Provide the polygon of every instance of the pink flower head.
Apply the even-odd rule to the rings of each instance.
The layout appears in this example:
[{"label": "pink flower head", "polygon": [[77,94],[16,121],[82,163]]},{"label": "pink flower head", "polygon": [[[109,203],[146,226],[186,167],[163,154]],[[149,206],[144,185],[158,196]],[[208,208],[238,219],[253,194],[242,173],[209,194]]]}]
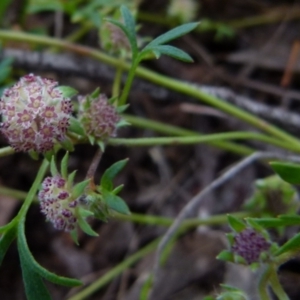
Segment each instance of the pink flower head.
[{"label": "pink flower head", "polygon": [[61,230],[67,231],[71,231],[76,228],[77,222],[76,211],[77,203],[78,201],[72,197],[72,192],[68,186],[67,181],[59,175],[54,176],[45,178],[38,196],[40,202],[41,212],[45,215],[47,220],[51,222],[56,229]]},{"label": "pink flower head", "polygon": [[113,105],[109,104],[106,95],[100,93],[99,97],[93,98],[89,97],[91,96],[79,97],[79,110],[78,117],[85,130],[87,134],[96,138],[104,140],[105,139],[116,136],[117,124],[121,119]]},{"label": "pink flower head", "polygon": [[2,118],[1,131],[7,139],[10,145],[17,151],[28,151],[33,150],[39,152],[45,152],[53,149],[55,142],[64,138],[66,134],[72,109],[70,98],[65,98],[59,88],[58,83],[53,80],[40,77],[32,74],[28,74],[21,78],[15,85],[10,88],[5,90],[1,99],[0,103]]}]

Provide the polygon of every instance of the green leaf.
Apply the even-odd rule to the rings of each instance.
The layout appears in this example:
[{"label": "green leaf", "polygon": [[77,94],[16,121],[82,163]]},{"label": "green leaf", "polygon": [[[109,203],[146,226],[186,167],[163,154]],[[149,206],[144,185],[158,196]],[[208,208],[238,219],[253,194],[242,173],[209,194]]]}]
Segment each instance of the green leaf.
[{"label": "green leaf", "polygon": [[22,271],[22,275],[25,289],[26,297],[28,300],[47,299],[51,300],[51,297],[49,292],[45,286],[41,276],[34,271],[33,270],[30,265],[26,259],[26,255],[21,251],[19,251],[20,262]]},{"label": "green leaf", "polygon": [[92,99],[97,98],[99,97],[100,93],[100,88],[98,87],[90,94],[92,95],[90,95]]},{"label": "green leaf", "polygon": [[67,181],[68,188],[71,188],[73,185],[74,179],[76,175],[76,171],[77,172],[75,169],[71,174],[68,175],[68,183]]},{"label": "green leaf", "polygon": [[282,254],[290,251],[292,252],[299,251],[300,249],[300,232],[293,237],[293,238],[288,241],[283,245],[275,252],[275,256],[278,256]]},{"label": "green leaf", "polygon": [[126,27],[128,30],[128,34],[129,34],[128,38],[132,49],[133,56],[134,58],[138,51],[138,49],[136,37],[136,26],[135,21],[131,13],[127,7],[123,5],[122,5],[120,10]]},{"label": "green leaf", "polygon": [[1,266],[4,257],[9,247],[13,241],[16,237],[17,229],[16,231],[16,226],[14,226],[10,228],[5,232],[4,232],[0,239],[0,264]]},{"label": "green leaf", "polygon": [[77,198],[83,194],[84,194],[84,192],[86,188],[90,182],[90,179],[86,179],[88,180],[85,180],[76,184],[73,188],[72,192],[72,196],[76,198]]},{"label": "green leaf", "polygon": [[81,136],[85,136],[85,131],[78,119],[74,118],[76,117],[71,116],[70,119],[70,124],[68,128],[69,131],[79,135]]},{"label": "green leaf", "polygon": [[79,245],[78,238],[78,234],[77,229],[75,229],[71,231],[70,234],[72,239],[76,245]]},{"label": "green leaf", "polygon": [[228,215],[228,219],[229,225],[233,230],[237,232],[241,232],[246,229],[246,225],[239,219],[230,215]]},{"label": "green leaf", "polygon": [[98,236],[98,233],[95,232],[87,222],[86,220],[82,218],[78,218],[78,223],[80,227],[82,230],[83,231],[87,234],[91,236]]},{"label": "green leaf", "polygon": [[36,300],[40,299],[47,300],[52,300],[51,296],[44,283],[41,276],[32,270],[32,269],[26,260],[26,258],[23,253],[19,253],[21,267],[22,271],[22,275],[25,289],[26,297],[29,300]]},{"label": "green leaf", "polygon": [[128,159],[124,159],[115,163],[105,171],[101,178],[100,184],[102,188],[106,189],[106,190],[110,191],[113,189],[113,185],[112,181],[119,172],[124,168],[128,161]]},{"label": "green leaf", "polygon": [[109,208],[113,210],[122,214],[126,214],[129,215],[130,213],[130,211],[125,201],[118,196],[106,190],[102,190],[102,192],[103,198]]},{"label": "green leaf", "polygon": [[191,22],[193,23],[188,23],[177,27],[161,35],[150,42],[144,49],[148,49],[152,47],[164,44],[170,41],[182,36],[195,29],[199,24],[199,22]]},{"label": "green leaf", "polygon": [[[2,84],[10,74],[11,73],[13,60],[12,58],[7,58],[3,60],[2,60],[0,64],[0,83]],[[2,13],[1,11],[1,7],[2,1],[0,1],[0,17]],[[0,20],[2,19],[1,17]]]},{"label": "green leaf", "polygon": [[148,52],[149,50],[153,51],[158,59],[161,54],[167,55],[176,59],[186,62],[193,62],[193,60],[191,56],[182,50],[178,48],[168,45],[158,45],[160,46],[155,46],[147,49]]},{"label": "green leaf", "polygon": [[[25,265],[25,271],[28,267],[40,276],[53,283],[70,287],[82,285],[82,282],[76,279],[59,276],[49,271],[36,262],[29,249],[27,244],[26,237],[24,231],[24,220],[21,220],[18,226],[18,235],[17,242],[20,258]],[[40,299],[45,299],[42,297],[38,298],[30,298],[35,300]]]},{"label": "green leaf", "polygon": [[73,152],[74,150],[74,146],[71,140],[67,137],[64,137],[66,138],[62,141],[60,141],[61,146],[66,150],[70,152]]},{"label": "green leaf", "polygon": [[94,215],[94,213],[89,210],[85,209],[81,207],[79,207],[79,214],[82,218],[86,218]]},{"label": "green leaf", "polygon": [[223,250],[222,252],[217,255],[216,259],[225,261],[232,262],[234,261],[234,254],[228,250]]},{"label": "green leaf", "polygon": [[39,155],[38,152],[34,151],[35,150],[30,150],[28,153],[30,157],[34,160],[38,160],[39,159]]},{"label": "green leaf", "polygon": [[51,160],[50,167],[50,171],[52,176],[55,176],[60,173],[58,171],[57,169],[55,160],[55,156],[53,155]]},{"label": "green leaf", "polygon": [[59,86],[58,88],[62,93],[64,97],[69,98],[70,98],[76,95],[77,93],[78,95],[78,91],[71,87],[67,86]]},{"label": "green leaf", "polygon": [[300,184],[300,164],[281,162],[271,162],[270,164],[273,170],[284,180],[292,184]]},{"label": "green leaf", "polygon": [[68,177],[68,164],[69,156],[69,152],[67,151],[63,158],[61,162],[61,174],[64,179],[67,179]]},{"label": "green leaf", "polygon": [[124,187],[124,184],[120,185],[112,190],[112,193],[116,195],[121,192]]}]

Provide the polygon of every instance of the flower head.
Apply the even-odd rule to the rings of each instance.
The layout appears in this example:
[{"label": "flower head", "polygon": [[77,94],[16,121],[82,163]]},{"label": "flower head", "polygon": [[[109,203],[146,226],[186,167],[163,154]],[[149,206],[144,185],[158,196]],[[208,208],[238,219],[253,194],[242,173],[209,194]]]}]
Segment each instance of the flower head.
[{"label": "flower head", "polygon": [[262,235],[251,228],[247,228],[239,233],[234,237],[234,242],[232,246],[232,251],[236,254],[244,258],[247,263],[251,264],[259,261],[260,254],[265,251],[269,250],[271,245]]},{"label": "flower head", "polygon": [[54,176],[45,178],[42,184],[42,187],[38,195],[38,197],[40,202],[41,212],[45,215],[47,220],[53,223],[54,227],[59,230],[70,231],[74,230],[76,228],[77,220],[77,208],[79,203],[79,199],[74,199],[72,192],[68,185],[66,180],[59,175]]},{"label": "flower head", "polygon": [[83,126],[87,134],[96,138],[104,140],[110,137],[116,136],[117,124],[121,119],[116,110],[114,106],[108,103],[108,99],[104,94],[100,94],[100,95],[94,98],[91,96],[79,97],[79,111],[78,116],[79,120]]},{"label": "flower head", "polygon": [[0,106],[2,116],[1,131],[7,139],[10,145],[17,151],[28,151],[33,150],[39,152],[44,152],[52,150],[56,141],[62,141],[65,137],[67,129],[69,125],[69,120],[72,109],[70,98],[65,98],[60,90],[56,81],[31,74],[23,77],[12,87],[5,90],[1,99]]}]

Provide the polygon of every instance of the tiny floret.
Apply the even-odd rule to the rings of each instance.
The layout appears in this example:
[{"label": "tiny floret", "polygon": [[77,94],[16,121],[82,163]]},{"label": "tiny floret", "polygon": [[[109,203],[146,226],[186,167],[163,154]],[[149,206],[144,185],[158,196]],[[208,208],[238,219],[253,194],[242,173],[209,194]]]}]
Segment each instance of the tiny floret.
[{"label": "tiny floret", "polygon": [[72,111],[72,107],[70,99],[63,96],[63,94],[60,90],[56,81],[31,74],[23,77],[12,87],[5,90],[1,99],[0,105],[2,117],[1,131],[15,151],[24,151],[26,152],[31,150],[43,153],[53,149],[55,142],[64,141],[69,124],[70,115]]},{"label": "tiny floret", "polygon": [[100,94],[97,98],[93,98],[90,96],[83,97],[79,97],[79,112],[78,117],[85,130],[86,134],[92,136],[97,139],[105,140],[107,138],[116,136],[117,128],[117,124],[121,119],[116,110],[114,106],[108,103],[108,99],[104,94]]},{"label": "tiny floret", "polygon": [[232,251],[236,254],[244,258],[248,265],[259,261],[260,256],[262,252],[269,250],[270,244],[261,234],[250,228],[248,228],[237,234],[234,238],[234,242],[232,246]]},{"label": "tiny floret", "polygon": [[59,175],[55,175],[57,176],[45,178],[42,184],[42,187],[38,195],[39,200],[40,202],[41,212],[45,215],[47,220],[51,222],[56,229],[61,230],[67,231],[71,231],[75,229],[77,224],[77,213],[76,209],[78,201],[72,197],[72,194],[68,186],[67,181]]}]

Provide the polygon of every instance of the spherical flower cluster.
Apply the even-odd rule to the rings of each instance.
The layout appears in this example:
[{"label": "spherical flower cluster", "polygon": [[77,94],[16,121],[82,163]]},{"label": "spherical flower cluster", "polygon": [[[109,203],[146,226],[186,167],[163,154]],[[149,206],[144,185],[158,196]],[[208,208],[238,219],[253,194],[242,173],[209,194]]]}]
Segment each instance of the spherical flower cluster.
[{"label": "spherical flower cluster", "polygon": [[107,97],[103,94],[100,94],[97,98],[92,98],[89,96],[83,97],[79,97],[79,104],[80,104],[78,116],[79,120],[83,126],[87,135],[93,136],[97,139],[105,139],[116,136],[117,124],[121,119],[116,110],[115,107],[108,103]]},{"label": "spherical flower cluster", "polygon": [[40,202],[41,212],[45,215],[47,220],[53,223],[54,227],[59,230],[70,231],[75,230],[77,222],[76,209],[79,204],[79,199],[73,199],[72,194],[69,188],[65,179],[64,179],[59,175],[54,176],[45,178],[42,184],[42,187],[38,195],[38,197]]},{"label": "spherical flower cluster", "polygon": [[5,90],[1,99],[0,106],[2,116],[1,131],[7,139],[10,145],[17,151],[28,151],[33,150],[39,152],[45,152],[53,149],[55,141],[62,141],[65,137],[69,122],[70,115],[72,110],[72,106],[69,98],[65,98],[59,88],[58,83],[50,79],[40,77],[30,74],[23,77],[13,86]]},{"label": "spherical flower cluster", "polygon": [[270,248],[270,244],[261,234],[250,228],[248,228],[243,231],[237,234],[234,238],[234,243],[232,246],[232,250],[235,254],[239,255],[244,258],[247,263],[250,264],[254,262],[258,262],[261,253],[268,250]]}]

